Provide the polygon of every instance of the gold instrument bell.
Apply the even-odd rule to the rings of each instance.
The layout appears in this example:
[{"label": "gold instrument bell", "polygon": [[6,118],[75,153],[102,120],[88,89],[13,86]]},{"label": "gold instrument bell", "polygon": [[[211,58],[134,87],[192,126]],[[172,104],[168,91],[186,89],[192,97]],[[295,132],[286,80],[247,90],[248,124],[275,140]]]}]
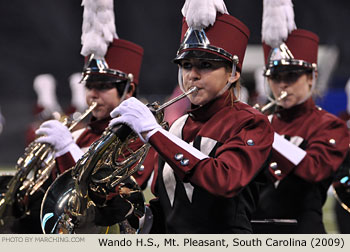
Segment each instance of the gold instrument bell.
[{"label": "gold instrument bell", "polygon": [[[6,222],[11,222],[11,217],[15,217],[18,218],[26,215],[30,215],[30,203],[42,197],[47,187],[48,187],[47,182],[52,169],[55,165],[54,151],[51,145],[44,143],[40,143],[33,141],[26,147],[25,152],[17,161],[15,174],[8,183],[6,192],[2,193],[2,197],[0,199],[0,227],[6,225]],[[65,115],[61,117],[64,125],[68,126],[69,130],[72,131],[97,105],[97,103],[93,103],[78,119],[70,121]]]}]

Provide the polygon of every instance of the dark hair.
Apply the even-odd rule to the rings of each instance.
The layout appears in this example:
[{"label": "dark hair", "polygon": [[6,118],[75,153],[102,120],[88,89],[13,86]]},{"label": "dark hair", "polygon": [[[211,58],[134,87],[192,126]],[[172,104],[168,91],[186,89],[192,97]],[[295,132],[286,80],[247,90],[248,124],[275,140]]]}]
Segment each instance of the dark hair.
[{"label": "dark hair", "polygon": [[[117,90],[119,97],[121,97],[123,95],[125,87],[126,87],[126,82],[121,82],[123,83],[116,83],[115,87]],[[134,85],[135,87],[135,89],[132,95],[133,97],[137,97],[137,92],[136,85]],[[133,91],[132,90],[132,89],[131,85],[130,85],[127,92]]]},{"label": "dark hair", "polygon": [[[240,92],[240,89],[241,85],[240,78],[233,83],[231,85],[229,89],[228,88],[229,94],[229,98],[231,102],[231,106],[233,106],[235,102],[236,102],[238,97],[236,97],[234,89],[236,89],[236,92],[239,96]],[[232,62],[227,61],[226,70],[228,72],[232,73]],[[237,72],[237,69],[236,70]]]}]

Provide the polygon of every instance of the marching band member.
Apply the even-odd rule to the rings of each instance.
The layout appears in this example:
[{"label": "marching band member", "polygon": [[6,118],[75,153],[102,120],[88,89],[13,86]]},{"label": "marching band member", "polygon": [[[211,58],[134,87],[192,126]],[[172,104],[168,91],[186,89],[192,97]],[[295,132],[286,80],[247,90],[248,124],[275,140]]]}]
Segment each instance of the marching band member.
[{"label": "marching band member", "polygon": [[[289,219],[298,221],[296,225],[258,225],[254,232],[261,233],[326,233],[322,219],[322,209],[327,197],[327,191],[332,182],[334,174],[342,163],[347,153],[349,142],[349,138],[346,126],[340,119],[315,105],[312,95],[317,77],[317,56],[319,39],[317,35],[307,30],[293,28],[290,34],[285,31],[286,38],[281,40],[278,36],[283,32],[267,29],[263,20],[263,44],[266,68],[264,74],[275,99],[280,96],[282,91],[286,91],[288,96],[279,102],[276,110],[270,117],[271,124],[275,131],[275,135],[271,162],[269,166],[269,175],[273,182],[266,185],[262,190],[257,212],[254,217],[258,219]],[[270,6],[264,1],[264,16],[271,18],[265,11]],[[293,4],[288,0],[290,8]]]},{"label": "marching band member", "polygon": [[[108,125],[111,118],[109,114],[115,107],[119,105],[120,101],[136,95],[136,88],[138,84],[138,79],[143,53],[143,49],[139,46],[129,41],[115,38],[109,47],[105,57],[105,62],[108,68],[104,69],[99,69],[95,67],[97,65],[95,59],[90,59],[85,66],[83,73],[85,76],[81,85],[85,85],[86,89],[86,100],[89,105],[93,102],[97,102],[97,106],[92,112],[92,118],[87,127],[72,133],[63,124],[56,120],[51,120],[43,123],[36,132],[37,135],[46,135],[39,138],[35,141],[49,143],[55,147],[57,168],[56,172],[60,174],[75,165],[76,161],[80,158],[90,145],[100,137]],[[140,180],[140,185],[144,184],[147,178]],[[129,72],[133,75],[133,79],[128,79]],[[140,176],[144,171],[139,171]],[[108,74],[103,72],[109,72]]]},{"label": "marching band member", "polygon": [[[73,133],[69,132],[68,128],[56,120],[51,120],[42,124],[36,132],[37,135],[44,135],[35,141],[40,142],[49,143],[55,147],[57,168],[59,174],[72,167],[94,141],[98,139],[108,125],[111,118],[109,114],[123,100],[136,95],[136,91],[139,80],[139,75],[143,54],[143,48],[140,46],[127,40],[119,39],[114,27],[111,40],[104,43],[96,44],[95,41],[99,39],[100,34],[90,34],[94,31],[87,31],[83,32],[82,39],[83,46],[82,51],[82,55],[86,57],[86,63],[83,72],[83,77],[81,85],[85,85],[86,91],[86,101],[89,106],[93,102],[97,102],[97,106],[92,112],[92,117],[90,122],[87,127]],[[146,169],[135,174],[140,185],[144,185],[151,171]],[[111,21],[114,26],[114,15]],[[89,1],[85,1],[85,5],[89,5]],[[113,25],[109,23],[104,25],[108,26]],[[88,25],[83,23],[83,27]],[[84,11],[88,12],[85,7]],[[113,5],[113,1],[109,1]]]},{"label": "marching band member", "polygon": [[111,116],[115,117],[109,125],[124,123],[130,126],[145,142],[149,142],[159,154],[160,159],[158,167],[155,171],[155,179],[151,189],[158,198],[151,201],[150,206],[154,215],[153,232],[168,233],[251,233],[250,216],[257,202],[257,184],[255,180],[262,169],[269,156],[273,139],[273,131],[266,117],[242,102],[234,95],[234,87],[238,88],[244,55],[249,37],[249,30],[242,22],[227,13],[223,1],[215,1],[214,12],[199,16],[204,17],[211,16],[211,20],[205,18],[199,22],[197,17],[193,17],[193,11],[205,11],[209,9],[197,5],[214,1],[192,1],[187,1],[183,10],[185,14],[182,30],[182,42],[174,61],[179,66],[179,84],[183,92],[195,87],[199,90],[188,96],[191,103],[191,109],[172,124],[169,132],[161,128],[148,108],[136,98],[129,98],[112,111]]},{"label": "marching band member", "polygon": [[[129,41],[118,38],[114,26],[113,1],[95,1],[94,0],[85,1],[83,30],[82,41],[83,45],[82,54],[87,59],[83,72],[83,77],[82,81],[86,88],[86,101],[88,106],[97,101],[97,106],[92,112],[92,117],[87,127],[71,133],[66,126],[56,120],[48,121],[42,124],[36,132],[37,135],[44,135],[36,140],[37,142],[48,143],[55,147],[56,167],[53,172],[53,177],[55,177],[73,166],[89,147],[92,143],[99,139],[111,120],[110,113],[120,102],[136,95],[136,89],[139,82],[139,75],[143,54],[143,47]],[[91,4],[92,6],[101,5],[95,10],[104,12],[104,14],[113,17],[109,21],[112,23],[104,24],[107,27],[113,26],[111,33],[111,40],[100,42],[101,37],[106,38],[106,34],[102,36],[96,31],[84,31],[84,27],[92,28],[86,22],[92,22],[97,28],[102,26],[95,23],[100,20],[91,21],[88,15],[102,16],[95,13],[89,13]],[[151,175],[153,167],[153,157],[145,160],[142,167],[133,175],[140,187],[144,189],[147,185],[148,180]],[[110,216],[100,214],[98,221],[100,225],[105,226],[115,224],[113,214]],[[103,195],[95,194],[90,197],[95,196],[94,200],[104,202],[110,195]],[[133,143],[135,148],[143,144],[141,140]],[[151,149],[149,153],[150,158],[155,152]],[[128,203],[125,212],[128,213],[130,209]],[[111,200],[105,204],[114,204]],[[114,194],[117,192],[109,192],[108,193]],[[108,4],[110,8],[105,7]],[[100,41],[99,45],[96,41]],[[112,212],[108,209],[108,213]]]}]

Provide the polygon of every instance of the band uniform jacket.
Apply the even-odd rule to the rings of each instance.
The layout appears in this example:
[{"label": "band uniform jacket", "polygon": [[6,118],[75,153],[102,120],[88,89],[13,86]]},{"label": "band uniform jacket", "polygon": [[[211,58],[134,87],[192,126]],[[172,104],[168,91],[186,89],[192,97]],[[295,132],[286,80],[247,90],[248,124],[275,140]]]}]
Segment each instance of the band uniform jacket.
[{"label": "band uniform jacket", "polygon": [[[186,114],[173,123],[169,131],[162,130],[158,131],[150,137],[149,141],[159,154],[160,160],[158,167],[155,171],[155,179],[152,185],[152,191],[158,198],[150,202],[152,210],[161,212],[165,218],[165,230],[157,232],[176,233],[251,233],[250,215],[256,204],[258,195],[256,179],[270,154],[273,140],[273,131],[266,116],[242,102],[231,102],[227,91],[225,94],[201,107],[193,108]],[[156,206],[160,206],[155,210]]]},{"label": "band uniform jacket", "polygon": [[258,210],[254,217],[260,219],[286,219],[297,220],[297,225],[278,226],[260,225],[258,233],[325,233],[325,229],[322,221],[322,209],[327,197],[327,192],[332,182],[335,173],[344,160],[347,154],[349,143],[349,138],[346,126],[344,122],[335,116],[316,106],[311,97],[305,102],[288,109],[283,109],[279,108],[270,119],[274,129],[279,135],[293,143],[299,149],[304,150],[304,156],[297,165],[293,164],[287,157],[294,154],[293,151],[282,156],[280,149],[284,146],[274,146],[272,153],[273,153],[269,170],[269,175],[272,179],[273,183],[269,183],[262,191]]},{"label": "band uniform jacket", "polygon": [[[100,138],[106,127],[108,127],[109,121],[112,119],[110,117],[100,120],[96,120],[93,118],[86,128],[78,130],[72,133],[74,139],[77,145],[85,152],[87,151],[91,144]],[[144,189],[146,188],[148,181],[152,173],[154,164],[153,164],[155,152],[151,147],[143,164],[138,171],[133,174],[133,178],[134,177],[141,188]],[[71,154],[69,152],[56,158],[56,170],[55,168],[53,176],[56,176],[57,171],[60,174],[66,170],[74,166],[75,162]],[[134,147],[137,148],[143,144],[141,140],[134,143]]]}]

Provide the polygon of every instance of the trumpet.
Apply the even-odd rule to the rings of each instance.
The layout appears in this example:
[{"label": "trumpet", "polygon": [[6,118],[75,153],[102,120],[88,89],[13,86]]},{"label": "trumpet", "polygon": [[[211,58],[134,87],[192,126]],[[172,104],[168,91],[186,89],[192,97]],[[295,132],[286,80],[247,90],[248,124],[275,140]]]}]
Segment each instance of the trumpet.
[{"label": "trumpet", "polygon": [[[68,170],[56,179],[47,190],[44,196],[42,203],[40,216],[43,233],[89,233],[98,232],[99,228],[92,220],[91,214],[93,214],[107,206],[107,194],[109,190],[115,191],[115,187],[127,189],[127,193],[123,193],[119,191],[118,199],[122,199],[123,204],[127,204],[132,210],[134,215],[139,218],[143,216],[145,212],[144,200],[142,192],[136,181],[132,177],[133,173],[139,169],[144,161],[150,147],[148,143],[143,144],[139,147],[134,149],[129,146],[139,141],[137,134],[132,131],[126,124],[121,124],[114,127],[107,127],[101,137],[92,144],[87,152],[79,159],[74,167]],[[147,105],[155,116],[158,123],[164,127],[168,124],[163,120],[164,116],[163,112],[164,108],[174,103],[192,93],[196,92],[198,88],[194,87],[186,92],[164,104],[160,106],[157,102]],[[122,216],[113,224],[118,224],[122,233],[134,233],[143,231],[132,229],[127,223],[126,216]],[[104,199],[98,202],[91,199],[95,193],[105,195]],[[102,172],[106,172],[104,176],[96,176]]]},{"label": "trumpet", "polygon": [[[5,218],[9,216],[21,217],[25,215],[30,215],[30,203],[32,198],[38,199],[41,192],[41,197],[43,196],[44,186],[50,177],[51,171],[55,165],[54,151],[51,145],[44,143],[38,143],[34,141],[27,146],[23,155],[17,161],[15,174],[7,184],[7,191],[5,192],[0,200],[0,226],[5,226]],[[62,117],[63,122],[64,125],[69,126],[69,130],[72,131],[77,125],[80,122],[98,105],[94,102],[78,119],[70,122],[67,117]]]},{"label": "trumpet", "polygon": [[273,100],[267,104],[262,107],[261,108],[259,104],[256,104],[252,107],[256,109],[257,109],[262,113],[266,112],[269,109],[273,106],[277,104],[281,101],[287,97],[288,93],[285,91],[281,91],[281,92],[278,98],[274,100]]}]

